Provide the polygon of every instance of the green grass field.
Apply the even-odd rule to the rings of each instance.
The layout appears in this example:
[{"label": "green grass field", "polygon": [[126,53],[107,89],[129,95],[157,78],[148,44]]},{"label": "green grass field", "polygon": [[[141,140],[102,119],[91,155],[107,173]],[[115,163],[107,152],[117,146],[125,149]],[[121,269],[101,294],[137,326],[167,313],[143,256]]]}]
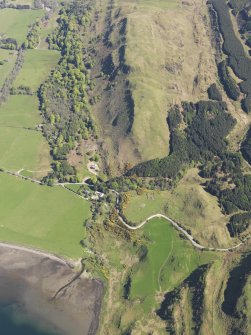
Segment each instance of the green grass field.
[{"label": "green grass field", "polygon": [[52,50],[37,50],[27,50],[25,54],[24,64],[14,83],[14,87],[17,87],[21,85],[27,86],[31,88],[32,90],[36,91],[43,82],[48,76],[50,72],[57,64],[60,56],[59,52]]},{"label": "green grass field", "polygon": [[[0,111],[0,167],[11,170],[18,170],[23,168],[29,170],[48,170],[50,167],[50,163],[49,146],[41,132],[33,130],[37,124],[41,122],[38,110],[38,103],[35,97],[31,96],[10,96],[7,102],[1,106]],[[27,127],[31,127],[32,129],[28,131]]]},{"label": "green grass field", "polygon": [[90,213],[88,202],[81,199],[60,187],[53,187],[41,186],[28,181],[24,181],[8,175],[0,174],[0,240],[3,241],[39,248],[72,258],[79,258],[82,254],[82,249],[79,243],[81,239],[85,236],[85,230],[83,226],[84,219],[88,217]]},{"label": "green grass field", "polygon": [[31,25],[37,18],[41,18],[44,14],[44,10],[20,10],[12,9],[6,8],[8,9],[1,9],[0,14],[0,34],[8,37],[16,39],[19,45],[24,42],[27,34],[29,25]]},{"label": "green grass field", "polygon": [[[11,170],[18,170],[22,168],[29,170],[38,170],[46,168],[44,165],[48,166],[49,161],[46,158],[46,150],[48,153],[48,146],[45,140],[40,132],[8,127],[3,127],[5,128],[1,128],[0,137],[0,167]],[[45,164],[45,159],[47,161]]]},{"label": "green grass field", "polygon": [[38,99],[34,96],[20,95],[13,95],[8,97],[8,101],[2,105],[1,104],[0,111],[0,127],[9,126],[34,127],[41,122],[41,119],[39,113]]},{"label": "green grass field", "polygon": [[7,76],[8,76],[12,69],[15,63],[16,57],[16,51],[12,51],[8,50],[0,49],[0,61],[2,61],[5,63],[2,65],[0,65],[0,89],[2,86]]},{"label": "green grass field", "polygon": [[149,242],[147,243],[148,251],[147,258],[136,266],[136,270],[132,276],[132,280],[130,296],[131,299],[140,299],[143,308],[148,311],[155,306],[155,301],[154,299],[157,292],[164,292],[172,289],[176,287],[195,269],[202,264],[206,264],[216,258],[215,254],[199,251],[198,251],[187,241],[180,238],[177,231],[166,220],[157,218],[152,220],[145,225],[142,232]]},{"label": "green grass field", "polygon": [[134,192],[130,193],[129,201],[124,211],[125,214],[130,221],[137,222],[141,222],[151,215],[159,213],[165,214],[191,230],[194,237],[206,245],[225,246],[232,246],[232,242],[226,227],[227,219],[222,213],[218,203],[217,198],[207,193],[201,185],[203,183],[203,179],[199,177],[197,169],[190,169],[181,180],[176,188],[172,191],[148,191],[139,196]]}]

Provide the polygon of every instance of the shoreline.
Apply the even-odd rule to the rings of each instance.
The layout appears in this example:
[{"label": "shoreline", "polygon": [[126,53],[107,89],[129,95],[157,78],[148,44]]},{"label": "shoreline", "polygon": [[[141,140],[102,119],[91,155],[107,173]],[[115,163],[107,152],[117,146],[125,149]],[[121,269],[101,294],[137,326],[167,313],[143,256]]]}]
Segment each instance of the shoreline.
[{"label": "shoreline", "polygon": [[17,313],[25,314],[34,324],[51,325],[51,329],[55,329],[59,335],[95,335],[98,329],[101,309],[103,300],[104,286],[101,280],[87,277],[82,275],[82,271],[76,274],[75,264],[54,254],[45,252],[27,247],[18,246],[10,243],[0,242],[0,273],[1,277],[0,286],[0,306],[10,305],[14,302],[18,307]]},{"label": "shoreline", "polygon": [[22,245],[15,244],[3,241],[0,240],[0,247],[1,247],[14,250],[27,252],[30,253],[40,256],[48,258],[53,261],[56,261],[61,263],[62,264],[66,265],[72,269],[77,265],[77,259],[74,263],[74,261],[75,260],[66,258],[67,257],[60,256],[51,252],[43,250],[33,247],[26,246]]}]

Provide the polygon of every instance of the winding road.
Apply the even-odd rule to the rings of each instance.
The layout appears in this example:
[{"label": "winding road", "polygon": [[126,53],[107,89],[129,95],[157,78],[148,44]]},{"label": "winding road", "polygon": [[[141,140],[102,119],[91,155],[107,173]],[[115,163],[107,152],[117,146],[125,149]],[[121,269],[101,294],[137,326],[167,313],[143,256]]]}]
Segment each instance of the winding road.
[{"label": "winding road", "polygon": [[[120,214],[118,207],[119,203],[119,198],[120,194],[116,191],[112,189],[109,190],[115,194],[116,194],[116,205],[117,209],[118,217],[120,221],[127,229],[132,230],[136,230],[142,228],[146,223],[155,218],[163,218],[169,222],[188,239],[195,248],[202,250],[212,251],[219,252],[229,252],[239,248],[251,237],[249,235],[246,239],[234,246],[229,248],[218,248],[208,247],[204,246],[196,241],[192,235],[190,234],[176,222],[169,217],[160,213],[155,214],[150,216],[145,220],[135,226],[132,226],[127,223]],[[11,170],[1,169],[2,172],[11,175],[40,184],[43,184],[39,180],[21,175],[20,173],[23,169],[17,172],[9,171]],[[65,185],[75,185],[73,184],[81,185],[86,184],[84,181],[80,183],[56,183],[52,186],[60,186],[77,195],[81,198],[87,201],[87,199],[82,196],[71,190],[66,188]],[[91,200],[95,200],[93,197]],[[56,256],[51,255],[55,258]],[[102,193],[99,194],[102,195]],[[40,253],[40,251],[37,252]],[[43,254],[46,255],[48,254]]]},{"label": "winding road", "polygon": [[204,246],[197,242],[195,240],[192,235],[191,235],[183,228],[177,223],[173,220],[167,216],[159,213],[149,216],[146,220],[135,226],[132,226],[126,223],[122,217],[121,218],[120,214],[118,210],[118,216],[121,223],[130,230],[136,230],[142,228],[146,223],[155,218],[162,218],[168,221],[169,222],[178,230],[184,235],[185,235],[188,240],[192,243],[192,245],[198,249],[203,250],[213,251],[224,252],[228,252],[238,248],[244,244],[247,239],[244,241],[232,247],[228,248],[211,248]]}]

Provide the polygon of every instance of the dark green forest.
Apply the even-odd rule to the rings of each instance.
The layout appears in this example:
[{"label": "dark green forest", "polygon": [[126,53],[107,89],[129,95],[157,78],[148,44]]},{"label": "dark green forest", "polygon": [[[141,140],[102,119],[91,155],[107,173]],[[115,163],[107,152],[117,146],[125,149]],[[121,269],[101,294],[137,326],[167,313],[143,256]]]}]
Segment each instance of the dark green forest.
[{"label": "dark green forest", "polygon": [[[236,122],[228,112],[225,102],[211,101],[201,101],[196,104],[185,102],[180,106],[175,106],[170,109],[167,120],[171,132],[170,143],[170,153],[166,158],[160,159],[156,159],[141,163],[127,172],[127,176],[150,177],[161,177],[171,179],[180,179],[187,168],[195,164],[199,167],[201,176],[207,179],[204,186],[207,191],[218,198],[223,212],[228,215],[232,215],[228,227],[231,235],[237,235],[243,232],[249,226],[251,207],[251,175],[244,175],[242,170],[243,160],[241,153],[233,153],[228,150],[228,144],[226,137],[233,128]],[[249,135],[242,148],[251,156]],[[238,211],[242,211],[241,216]]]},{"label": "dark green forest", "polygon": [[[128,171],[128,175],[135,175],[146,177],[159,177],[176,178],[180,174],[182,169],[193,162],[202,162],[216,155],[220,156],[227,150],[227,143],[225,138],[230,131],[235,126],[235,121],[227,111],[225,102],[209,101],[201,101],[195,104],[184,102],[181,109],[176,105],[169,111],[167,121],[169,125],[171,134],[170,141],[170,154],[165,158],[151,160],[140,164]],[[183,121],[186,126],[184,131],[179,127]]]},{"label": "dark green forest", "polygon": [[[225,0],[210,0],[209,3],[213,5],[214,9],[217,13],[219,27],[223,38],[223,42],[222,49],[226,56],[227,55],[226,65],[230,66],[234,72],[242,81],[239,85],[241,92],[245,94],[245,96],[242,100],[242,107],[244,111],[248,113],[251,112],[251,60],[246,54],[240,40],[239,40],[234,31],[233,25],[230,17],[229,8]],[[219,75],[227,94],[234,100],[238,100],[238,90],[234,89],[234,86],[230,79],[225,66],[223,62],[219,67]],[[238,3],[237,1],[232,1],[231,6],[237,7]]]}]

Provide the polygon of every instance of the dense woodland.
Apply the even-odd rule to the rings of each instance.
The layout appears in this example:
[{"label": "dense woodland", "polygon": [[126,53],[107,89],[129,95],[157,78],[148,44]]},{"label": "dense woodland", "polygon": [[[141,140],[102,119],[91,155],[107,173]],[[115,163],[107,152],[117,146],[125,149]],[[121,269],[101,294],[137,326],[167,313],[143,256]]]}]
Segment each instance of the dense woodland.
[{"label": "dense woodland", "polygon": [[[227,65],[231,67],[234,73],[243,81],[239,84],[241,92],[245,94],[245,96],[242,100],[242,107],[244,111],[248,113],[251,112],[251,60],[246,54],[243,47],[241,42],[235,34],[230,15],[228,6],[225,0],[211,0],[210,2],[213,6],[216,12],[217,12],[219,28],[223,37],[223,43],[222,47],[223,51],[227,56]],[[227,78],[229,76],[226,71],[224,64],[219,67],[219,74],[226,92],[231,99],[237,100],[237,92],[235,92],[232,84]],[[232,4],[238,4],[238,1],[233,1]]]},{"label": "dense woodland", "polygon": [[245,139],[242,144],[241,149],[243,156],[248,162],[250,165],[251,163],[251,128],[250,128],[247,134]]},{"label": "dense woodland", "polygon": [[[229,152],[226,137],[234,126],[236,122],[227,111],[225,102],[209,101],[201,101],[195,104],[184,102],[181,107],[177,106],[172,107],[169,112],[167,121],[171,132],[170,149],[170,154],[166,158],[151,160],[140,164],[128,171],[128,176],[159,177],[163,177],[173,179],[179,179],[187,167],[196,164],[200,169],[201,176],[210,180],[205,183],[206,190],[218,198],[224,213],[232,215],[228,227],[231,235],[240,234],[249,226],[251,209],[251,176],[242,174],[242,157],[240,153],[235,153]],[[243,148],[250,156],[250,137],[248,136]]]},{"label": "dense woodland", "polygon": [[27,35],[27,38],[23,45],[24,48],[33,49],[37,47],[39,43],[39,38],[40,40],[39,34],[41,29],[40,25],[40,21],[38,19],[35,24],[31,27]]},{"label": "dense woodland", "polygon": [[249,0],[230,0],[228,4],[232,10],[233,15],[236,17],[239,30],[240,33],[243,40],[245,40],[246,44],[251,48],[251,18],[250,14],[251,4]]},{"label": "dense woodland", "polygon": [[[170,142],[170,154],[166,158],[160,159],[156,159],[139,164],[128,172],[129,176],[135,174],[139,176],[150,177],[161,177],[174,178],[178,177],[184,167],[194,162],[204,161],[215,155],[220,155],[226,150],[227,144],[225,138],[235,124],[235,121],[226,110],[226,106],[224,102],[210,101],[201,101],[195,104],[184,102],[182,108],[175,106],[170,110],[167,119],[171,133]],[[184,122],[186,126],[185,130],[181,130],[180,125]]]},{"label": "dense woodland", "polygon": [[208,92],[208,96],[210,100],[222,101],[222,95],[218,87],[214,82],[208,89],[207,94]]},{"label": "dense woodland", "polygon": [[90,84],[89,74],[83,61],[84,51],[84,46],[81,37],[84,31],[88,26],[88,14],[90,10],[89,5],[82,2],[75,2],[62,8],[60,14],[58,21],[58,27],[48,38],[49,48],[61,51],[61,58],[57,67],[45,83],[41,87],[39,92],[40,106],[45,122],[43,130],[46,137],[51,147],[51,150],[54,161],[54,173],[46,178],[45,182],[50,182],[51,179],[56,178],[61,181],[65,180],[76,181],[76,172],[74,168],[67,163],[67,156],[70,150],[76,148],[76,143],[83,139],[87,139],[96,133],[95,126],[89,110],[89,101],[87,92],[90,88]]},{"label": "dense woodland", "polygon": [[235,101],[236,101],[239,99],[240,95],[240,90],[238,86],[234,80],[231,76],[228,69],[226,61],[222,61],[222,62],[218,64],[218,67],[219,77],[224,88],[229,98]]}]

